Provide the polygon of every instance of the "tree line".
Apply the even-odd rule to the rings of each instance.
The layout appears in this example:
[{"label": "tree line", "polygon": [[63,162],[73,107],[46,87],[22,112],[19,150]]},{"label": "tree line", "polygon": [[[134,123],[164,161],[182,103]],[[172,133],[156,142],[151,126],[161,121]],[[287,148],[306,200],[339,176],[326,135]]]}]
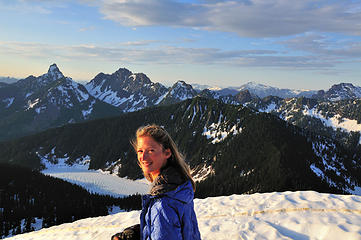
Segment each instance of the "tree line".
[{"label": "tree line", "polygon": [[132,210],[141,209],[141,195],[134,195],[123,198],[117,198],[107,195],[91,194],[79,186],[53,177],[44,175],[37,171],[32,170],[16,165],[0,163],[0,236],[4,237],[35,230],[33,226],[37,219],[41,220],[42,228],[69,222],[84,218],[108,215],[108,207],[117,206],[126,211]]}]

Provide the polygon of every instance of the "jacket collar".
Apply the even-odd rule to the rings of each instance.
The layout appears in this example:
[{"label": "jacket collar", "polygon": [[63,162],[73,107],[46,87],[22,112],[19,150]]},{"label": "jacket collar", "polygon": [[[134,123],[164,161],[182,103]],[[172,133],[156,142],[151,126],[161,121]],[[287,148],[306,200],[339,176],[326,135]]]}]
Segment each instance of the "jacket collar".
[{"label": "jacket collar", "polygon": [[162,168],[160,174],[154,179],[150,193],[152,195],[157,195],[166,193],[175,189],[186,181],[186,178],[178,171],[176,167],[175,167],[168,161],[166,165]]}]

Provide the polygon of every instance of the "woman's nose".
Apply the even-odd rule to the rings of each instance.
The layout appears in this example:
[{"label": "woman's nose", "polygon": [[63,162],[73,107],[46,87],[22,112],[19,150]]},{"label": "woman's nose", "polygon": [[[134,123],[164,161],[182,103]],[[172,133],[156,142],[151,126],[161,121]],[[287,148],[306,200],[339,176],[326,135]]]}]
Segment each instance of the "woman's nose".
[{"label": "woman's nose", "polygon": [[143,160],[147,159],[148,155],[146,151],[144,152],[143,152],[141,156]]}]

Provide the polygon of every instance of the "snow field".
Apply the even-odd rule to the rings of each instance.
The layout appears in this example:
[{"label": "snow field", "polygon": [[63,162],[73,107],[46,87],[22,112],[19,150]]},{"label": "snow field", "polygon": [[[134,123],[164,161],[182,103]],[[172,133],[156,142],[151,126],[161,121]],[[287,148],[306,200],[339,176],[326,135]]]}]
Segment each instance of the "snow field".
[{"label": "snow field", "polygon": [[[201,199],[195,199],[195,209],[201,234],[203,240],[237,239],[252,240],[268,239],[273,240],[279,239],[312,240],[326,239],[331,240],[361,240],[361,196],[347,195],[323,194],[311,191],[300,191],[298,192],[269,193],[246,195],[236,195],[216,197]],[[15,236],[9,239],[14,240],[18,239],[25,240],[61,239],[65,240],[90,239],[109,239],[112,235],[128,226],[138,223],[140,211],[133,211],[129,212],[123,212],[103,217],[89,218],[25,234]]]},{"label": "snow field", "polygon": [[[85,156],[76,163],[71,166],[65,163],[68,158],[58,158],[54,156],[54,160],[56,160],[57,164],[53,164],[48,161],[49,154],[42,156],[38,155],[42,158],[42,163],[45,165],[46,169],[42,171],[43,174],[62,179],[69,182],[76,184],[84,188],[91,193],[96,193],[104,195],[110,195],[116,197],[122,197],[138,193],[141,194],[146,194],[149,190],[149,183],[144,179],[135,181],[128,179],[118,177],[115,173],[111,174],[108,172],[100,170],[88,170],[90,160],[89,156]],[[53,154],[55,149],[54,147],[51,153]]]},{"label": "snow field", "polygon": [[108,174],[103,174],[98,172],[99,171],[75,172],[70,172],[48,173],[44,172],[44,174],[63,179],[63,180],[79,185],[87,190],[92,193],[96,193],[104,195],[111,195],[117,197],[122,197],[134,194],[136,193],[143,194],[147,193],[149,190],[149,186],[145,181],[139,180],[135,181],[124,178],[120,178],[116,176]]}]

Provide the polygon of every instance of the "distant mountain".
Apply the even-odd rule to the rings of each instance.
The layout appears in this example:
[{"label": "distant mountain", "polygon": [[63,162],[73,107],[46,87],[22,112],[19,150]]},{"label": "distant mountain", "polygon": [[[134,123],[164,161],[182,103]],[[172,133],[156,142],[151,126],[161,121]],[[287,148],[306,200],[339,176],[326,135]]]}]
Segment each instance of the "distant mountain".
[{"label": "distant mountain", "polygon": [[361,87],[354,86],[353,84],[349,83],[342,83],[334,85],[326,92],[322,90],[321,90],[316,93],[318,94],[313,95],[313,98],[322,99],[320,100],[337,101],[341,100],[350,99],[361,98]]},{"label": "distant mountain", "polygon": [[138,73],[134,74],[126,68],[121,68],[112,74],[108,74],[100,73],[85,86],[88,91],[91,95],[99,100],[112,105],[124,112],[130,112],[145,108],[145,107],[152,106],[160,102],[164,96],[169,91],[166,87],[159,83],[153,83],[144,73]]},{"label": "distant mountain", "polygon": [[19,79],[11,77],[0,77],[0,84],[2,83],[6,83],[10,84],[8,83],[13,83],[19,80]]},{"label": "distant mountain", "polygon": [[60,126],[69,123],[74,123],[96,118],[117,115],[121,113],[118,109],[110,105],[100,101],[90,95],[84,86],[75,82],[70,78],[63,75],[55,63],[49,67],[48,72],[38,77],[32,76],[20,80],[15,83],[4,85],[0,88],[0,140],[18,137],[37,132],[48,128]]},{"label": "distant mountain", "polygon": [[161,104],[170,104],[179,102],[184,100],[194,98],[197,94],[197,93],[193,88],[192,86],[188,84],[183,81],[177,81],[168,91],[166,95],[158,102]]},{"label": "distant mountain", "polygon": [[259,97],[259,98],[263,98],[269,96],[275,96],[283,98],[302,97],[302,96],[306,97],[310,97],[316,93],[318,91],[308,90],[298,90],[286,89],[282,89],[261,84],[253,83],[254,82],[250,82],[243,85],[239,88],[238,87],[239,92],[241,90],[248,89],[250,93],[255,95]]},{"label": "distant mountain", "polygon": [[[111,74],[100,73],[84,86],[63,75],[54,63],[47,73],[37,77],[31,76],[10,84],[0,82],[0,131],[0,141],[37,132],[49,128],[91,119],[113,116],[121,113],[137,111],[152,106],[172,104],[198,96],[213,99],[217,99],[224,103],[250,106],[261,111],[267,111],[263,107],[272,96],[279,98],[278,103],[282,105],[286,104],[287,100],[281,101],[280,99],[311,97],[324,102],[359,98],[361,94],[361,88],[345,83],[333,86],[327,91],[317,91],[282,89],[250,82],[239,87],[219,88],[194,84],[195,87],[183,81],[178,81],[171,87],[166,87],[159,83],[153,83],[144,73],[132,73],[129,69],[122,68]],[[291,117],[283,117],[287,120]],[[286,112],[281,114],[287,116]]]},{"label": "distant mountain", "polygon": [[108,74],[100,73],[86,85],[86,87],[90,94],[96,98],[112,105],[124,112],[133,112],[144,108],[161,104],[170,104],[185,100],[196,96],[197,92],[192,86],[182,81],[176,82],[172,87],[168,88],[159,83],[153,83],[144,73],[133,73],[127,69],[122,68],[112,74]]},{"label": "distant mountain", "polygon": [[326,136],[339,142],[351,149],[359,149],[361,152],[361,99],[347,99],[340,101],[334,101],[320,100],[308,98],[296,98],[284,99],[276,97],[267,97],[260,100],[253,100],[246,103],[246,105],[261,112],[265,112],[273,114],[290,123],[301,128],[315,133],[319,135]]}]

